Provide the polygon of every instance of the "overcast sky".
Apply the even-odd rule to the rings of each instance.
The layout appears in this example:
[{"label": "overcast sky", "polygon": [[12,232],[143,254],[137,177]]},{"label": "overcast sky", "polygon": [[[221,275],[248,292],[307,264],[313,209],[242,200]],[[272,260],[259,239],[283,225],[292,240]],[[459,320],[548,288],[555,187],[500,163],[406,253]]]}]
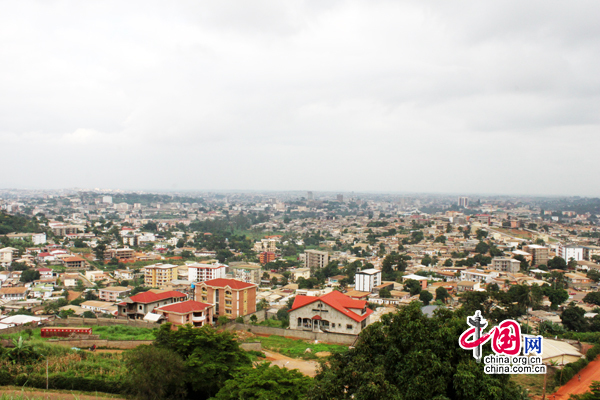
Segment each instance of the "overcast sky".
[{"label": "overcast sky", "polygon": [[277,1],[18,1],[0,1],[0,188],[71,188],[297,190],[535,194],[600,196],[600,1],[529,1]]}]

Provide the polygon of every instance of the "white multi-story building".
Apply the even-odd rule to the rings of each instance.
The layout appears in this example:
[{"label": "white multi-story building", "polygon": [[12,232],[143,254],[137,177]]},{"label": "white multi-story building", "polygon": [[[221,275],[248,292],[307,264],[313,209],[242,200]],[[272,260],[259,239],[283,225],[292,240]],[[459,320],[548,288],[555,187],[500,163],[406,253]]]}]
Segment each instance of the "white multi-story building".
[{"label": "white multi-story building", "polygon": [[520,268],[520,261],[513,259],[505,257],[495,257],[492,261],[492,268],[497,271],[505,272],[510,273],[514,273],[519,272]]},{"label": "white multi-story building", "polygon": [[469,270],[461,271],[460,276],[460,281],[465,281],[483,283],[492,283],[493,279],[499,276],[498,272],[487,273],[474,269]]},{"label": "white multi-story building", "polygon": [[368,292],[372,292],[374,287],[381,285],[381,271],[376,269],[366,269],[361,271],[356,272],[355,277],[355,290],[359,291]]},{"label": "white multi-story building", "polygon": [[188,280],[192,282],[201,282],[226,277],[227,265],[223,264],[208,264],[193,263],[189,264],[185,264],[188,266]]},{"label": "white multi-story building", "polygon": [[580,261],[584,260],[584,247],[581,246],[565,245],[560,244],[557,249],[558,250],[557,255],[563,258],[568,263],[572,258],[576,261]]}]

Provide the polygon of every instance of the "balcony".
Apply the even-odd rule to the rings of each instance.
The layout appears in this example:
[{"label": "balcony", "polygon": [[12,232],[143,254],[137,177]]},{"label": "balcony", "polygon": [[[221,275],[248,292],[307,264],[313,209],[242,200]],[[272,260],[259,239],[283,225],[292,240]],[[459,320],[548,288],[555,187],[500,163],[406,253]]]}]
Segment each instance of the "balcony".
[{"label": "balcony", "polygon": [[190,319],[194,322],[202,322],[206,320],[206,316],[198,317],[200,316],[196,317],[198,316],[192,316],[192,319]]}]

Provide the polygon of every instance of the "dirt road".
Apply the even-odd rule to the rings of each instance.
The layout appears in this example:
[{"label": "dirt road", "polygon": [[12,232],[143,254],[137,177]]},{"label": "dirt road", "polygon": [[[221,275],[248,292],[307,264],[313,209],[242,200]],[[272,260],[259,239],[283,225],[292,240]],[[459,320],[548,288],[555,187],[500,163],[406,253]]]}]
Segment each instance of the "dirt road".
[{"label": "dirt road", "polygon": [[[553,394],[546,397],[550,400],[567,400],[571,394],[579,394],[587,392],[590,386],[593,381],[600,381],[600,360],[596,360],[589,363],[584,369],[580,371],[581,378],[580,381],[577,374],[571,380],[561,387]],[[556,372],[560,374],[560,371]]]},{"label": "dirt road", "polygon": [[302,373],[313,378],[316,374],[319,364],[318,362],[291,358],[278,353],[263,350],[263,351],[267,357],[265,361],[270,361],[272,365],[276,365],[280,367],[284,367],[290,369],[298,369]]}]

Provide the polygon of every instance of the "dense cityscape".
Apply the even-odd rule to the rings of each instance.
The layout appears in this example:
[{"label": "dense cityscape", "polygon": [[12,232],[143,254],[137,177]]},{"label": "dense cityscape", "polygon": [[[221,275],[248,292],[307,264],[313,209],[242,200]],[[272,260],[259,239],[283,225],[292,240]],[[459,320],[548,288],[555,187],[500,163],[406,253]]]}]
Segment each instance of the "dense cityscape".
[{"label": "dense cityscape", "polygon": [[[413,194],[294,192],[160,193],[76,189],[55,191],[4,190],[0,191],[0,281],[0,327],[6,349],[3,380],[18,385],[21,360],[13,362],[18,350],[27,352],[33,364],[43,342],[62,336],[63,346],[121,348],[114,339],[153,339],[177,353],[184,351],[176,344],[194,329],[236,343],[255,358],[254,378],[238,379],[233,361],[226,378],[215,379],[208,385],[165,381],[160,389],[144,381],[134,394],[145,398],[150,391],[173,390],[202,397],[233,398],[269,376],[289,382],[294,398],[394,398],[392,392],[416,390],[416,395],[397,398],[472,398],[452,392],[452,378],[434,388],[417,383],[434,372],[435,359],[418,361],[432,366],[420,372],[410,368],[414,381],[393,383],[392,365],[372,377],[341,384],[354,368],[366,368],[378,358],[377,350],[362,355],[376,330],[401,324],[393,333],[419,337],[423,333],[406,321],[437,325],[426,330],[433,336],[450,319],[458,326],[465,326],[463,318],[477,310],[494,324],[508,318],[519,321],[524,331],[545,336],[542,362],[550,368],[543,384],[513,375],[511,379],[485,377],[486,390],[500,390],[508,397],[525,390],[536,397],[559,387],[575,375],[600,332],[598,284],[600,280],[600,199],[575,197],[460,196]],[[124,376],[108,375],[110,368],[103,373],[94,370],[92,388],[113,393],[127,393]],[[127,368],[135,372],[136,364],[174,355],[140,352],[127,360]],[[464,364],[476,370],[479,366],[463,351]],[[301,351],[287,349],[288,344],[273,339],[300,343]],[[353,367],[343,360],[368,357]],[[276,374],[260,368],[291,367],[296,369],[278,369]],[[373,395],[364,394],[365,386],[375,385]],[[193,354],[179,354],[179,361],[185,363]],[[60,367],[49,371],[60,382]],[[408,361],[414,349],[399,357]],[[169,376],[177,371],[151,371]],[[204,357],[218,349],[203,349]],[[42,373],[39,388],[47,382]],[[458,374],[457,365],[447,367]]]}]

